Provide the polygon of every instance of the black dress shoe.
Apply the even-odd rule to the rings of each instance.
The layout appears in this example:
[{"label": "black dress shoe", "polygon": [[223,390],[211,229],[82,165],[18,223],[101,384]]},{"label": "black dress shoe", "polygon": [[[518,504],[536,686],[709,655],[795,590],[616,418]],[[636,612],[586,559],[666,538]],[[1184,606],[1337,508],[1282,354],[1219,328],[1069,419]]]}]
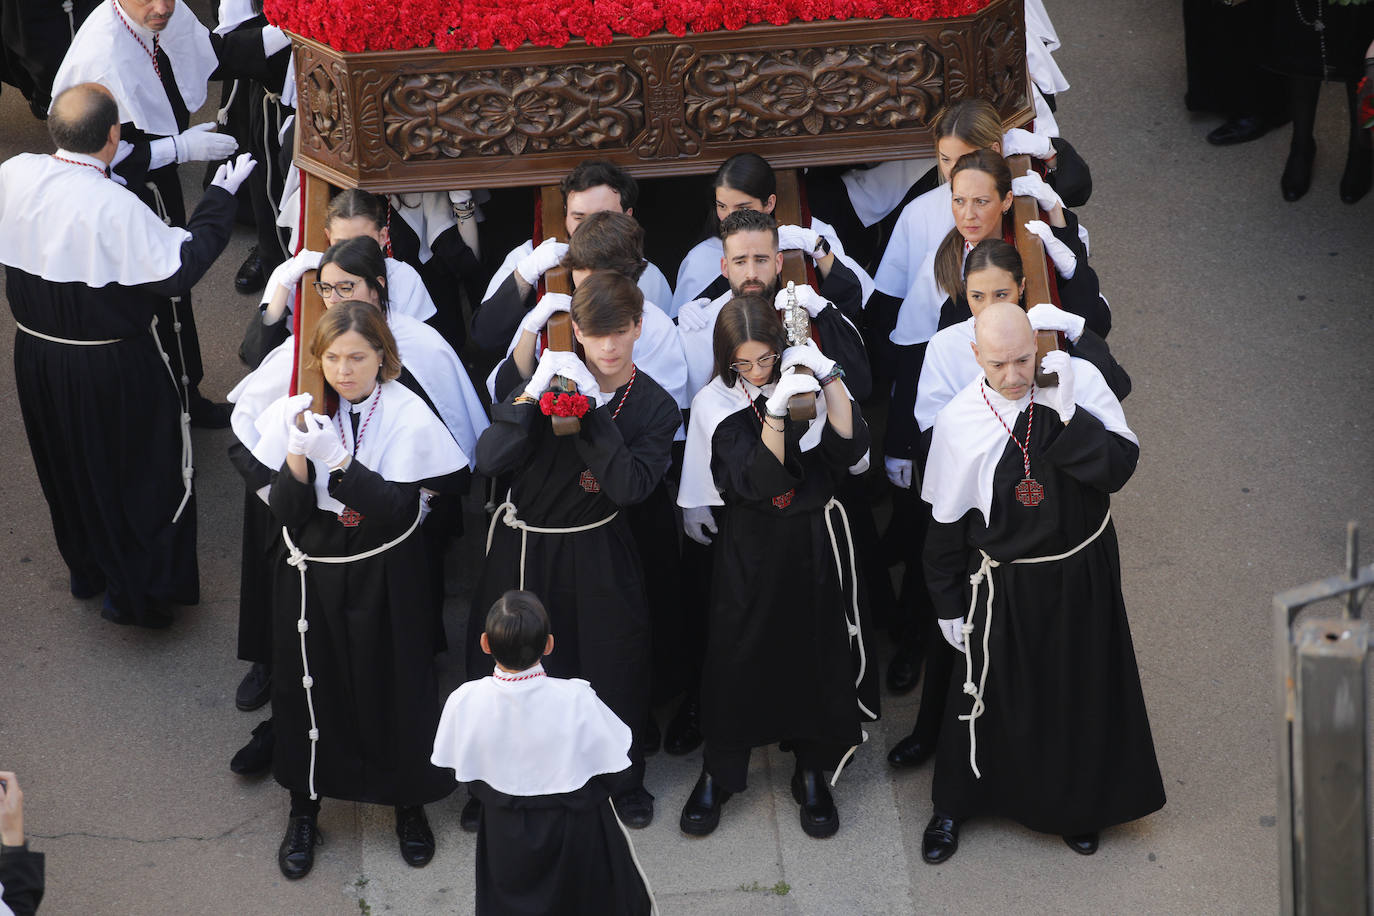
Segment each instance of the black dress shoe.
[{"label": "black dress shoe", "polygon": [[919,767],[933,756],[935,749],[934,742],[912,734],[902,739],[888,752],[887,759],[890,765],[897,769],[907,769]]},{"label": "black dress shoe", "polygon": [[704,768],[683,809],[680,818],[680,828],[683,833],[694,836],[706,836],[713,832],[719,824],[722,806],[731,796],[731,792],[720,787]]},{"label": "black dress shoe", "polygon": [[235,289],[242,294],[251,294],[262,290],[266,282],[262,260],[256,245],[250,249],[248,256],[238,270],[235,277]]},{"label": "black dress shoe", "polygon": [[171,626],[174,620],[172,612],[164,606],[150,605],[141,617],[119,606],[107,591],[102,606],[101,616],[108,621],[123,626],[135,625],[151,629],[165,629]]},{"label": "black dress shoe", "polygon": [[1346,165],[1340,183],[1340,195],[1343,202],[1350,204],[1358,202],[1369,192],[1374,181],[1374,150],[1357,148],[1349,151]]},{"label": "black dress shoe", "polygon": [[680,756],[690,753],[702,744],[703,738],[700,728],[699,715],[700,709],[698,699],[694,695],[684,700],[669,723],[664,735],[663,747],[669,755]]},{"label": "black dress shoe", "polygon": [[250,775],[266,771],[272,764],[275,740],[274,733],[273,720],[269,717],[253,729],[251,740],[232,757],[230,764],[231,772],[242,775]]},{"label": "black dress shoe", "polygon": [[791,783],[792,795],[800,807],[799,814],[802,829],[810,837],[819,839],[831,837],[839,830],[838,812],[823,773],[819,771],[798,769],[794,773]]},{"label": "black dress shoe", "polygon": [[1218,146],[1228,146],[1247,142],[1257,139],[1269,131],[1269,125],[1264,119],[1257,117],[1242,117],[1228,120],[1205,136],[1208,143]]},{"label": "black dress shoe", "polygon": [[104,592],[106,587],[104,577],[100,575],[99,579],[89,579],[81,576],[71,571],[69,579],[70,591],[73,597],[82,600],[94,598]]},{"label": "black dress shoe", "polygon": [[1315,141],[1310,141],[1305,144],[1295,144],[1290,147],[1290,151],[1281,180],[1281,187],[1284,199],[1290,202],[1296,201],[1306,194],[1310,187],[1312,170],[1315,157]]},{"label": "black dress shoe", "polygon": [[191,426],[206,429],[224,429],[230,426],[232,407],[227,403],[221,403],[211,402],[197,391],[192,388],[189,412]]},{"label": "black dress shoe", "polygon": [[1092,855],[1098,850],[1099,842],[1099,836],[1097,832],[1062,837],[1066,844],[1077,853],[1087,856]]},{"label": "black dress shoe", "polygon": [[662,745],[662,733],[654,717],[650,713],[640,738],[640,751],[646,757],[651,756],[658,753]]},{"label": "black dress shoe", "polygon": [[278,864],[283,875],[289,879],[297,879],[305,877],[313,866],[315,845],[323,845],[323,836],[316,823],[316,817],[309,815],[289,817],[286,833],[278,850]]},{"label": "black dress shoe", "polygon": [[886,676],[886,685],[889,692],[898,695],[905,694],[911,691],[918,683],[920,674],[920,667],[919,663],[914,662],[910,653],[904,649],[899,648],[889,664]]},{"label": "black dress shoe", "polygon": [[479,829],[482,810],[482,802],[474,796],[469,796],[460,813],[460,826],[465,832],[476,833]]},{"label": "black dress shoe", "polygon": [[254,662],[236,689],[236,708],[242,711],[254,711],[266,704],[271,697],[272,675],[271,666],[265,663]]},{"label": "black dress shoe", "polygon": [[922,841],[922,858],[929,864],[940,864],[953,856],[958,848],[958,839],[959,827],[954,819],[937,812],[932,817],[924,831]]},{"label": "black dress shoe", "polygon": [[641,829],[651,825],[654,815],[654,798],[642,785],[628,791],[614,799],[614,808],[622,824],[633,829]]},{"label": "black dress shoe", "polygon": [[418,868],[423,867],[431,861],[435,852],[435,839],[423,806],[396,806],[396,830],[402,859],[410,866]]}]

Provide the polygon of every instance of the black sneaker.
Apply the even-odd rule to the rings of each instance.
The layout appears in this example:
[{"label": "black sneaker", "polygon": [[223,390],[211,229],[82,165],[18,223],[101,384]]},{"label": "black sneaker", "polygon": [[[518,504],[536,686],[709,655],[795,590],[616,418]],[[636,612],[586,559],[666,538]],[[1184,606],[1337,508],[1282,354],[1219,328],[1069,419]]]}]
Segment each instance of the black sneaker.
[{"label": "black sneaker", "polygon": [[309,815],[289,817],[287,829],[278,852],[278,862],[280,870],[286,878],[295,880],[305,877],[313,867],[315,845],[323,845],[323,836],[316,823],[316,817]]},{"label": "black sneaker", "polygon": [[423,867],[431,861],[435,852],[435,839],[423,806],[396,806],[396,831],[403,860],[409,865],[416,868]]}]

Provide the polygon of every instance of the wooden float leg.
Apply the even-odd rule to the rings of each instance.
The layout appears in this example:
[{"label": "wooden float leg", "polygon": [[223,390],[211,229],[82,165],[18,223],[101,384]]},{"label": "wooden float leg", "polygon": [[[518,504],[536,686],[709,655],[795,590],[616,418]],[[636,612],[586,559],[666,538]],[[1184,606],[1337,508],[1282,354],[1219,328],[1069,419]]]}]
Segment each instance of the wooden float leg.
[{"label": "wooden float leg", "polygon": [[[321,366],[310,357],[309,346],[317,323],[325,311],[323,300],[313,286],[319,272],[311,270],[301,280],[299,327],[297,335],[297,392],[309,392],[313,397],[312,410],[318,413],[325,412],[325,382]],[[325,232],[325,217],[331,194],[331,187],[327,182],[302,170],[300,176],[305,204],[304,220],[301,229],[306,250],[323,251],[328,247]]]},{"label": "wooden float leg", "polygon": [[[1030,306],[1052,302],[1049,290],[1049,267],[1042,241],[1024,227],[1027,221],[1039,219],[1038,204],[1032,197],[1014,197],[1012,215],[1016,248],[1021,256],[1026,286],[1024,294]],[[1055,387],[1058,383],[1057,374],[1040,371],[1041,360],[1047,353],[1060,349],[1058,334],[1053,331],[1039,331],[1035,334],[1037,346],[1035,384],[1042,388]],[[1006,158],[1014,179],[1030,173],[1030,156],[1022,154]]]},{"label": "wooden float leg", "polygon": [[[776,200],[774,215],[779,225],[800,225],[802,217],[799,178],[796,169],[776,170]],[[782,271],[779,277],[779,289],[785,289],[788,281],[793,281],[798,287],[808,285],[806,254],[795,250],[784,251]],[[788,403],[789,417],[795,421],[810,421],[816,418],[816,393],[808,392],[792,396]],[[809,369],[798,367],[792,371],[804,374],[812,374]]]},{"label": "wooden float leg", "polygon": [[[541,220],[543,236],[567,243],[568,239],[565,222],[565,204],[560,187],[555,184],[541,187]],[[575,352],[575,342],[569,313],[560,312],[551,316],[545,327],[549,349],[562,352]],[[573,292],[571,272],[560,266],[546,272],[542,278],[546,292],[562,293],[571,296]],[[580,431],[580,420],[575,417],[550,416],[552,427],[556,436],[574,435]],[[566,390],[575,390],[575,385],[568,379],[556,377],[553,384]]]}]

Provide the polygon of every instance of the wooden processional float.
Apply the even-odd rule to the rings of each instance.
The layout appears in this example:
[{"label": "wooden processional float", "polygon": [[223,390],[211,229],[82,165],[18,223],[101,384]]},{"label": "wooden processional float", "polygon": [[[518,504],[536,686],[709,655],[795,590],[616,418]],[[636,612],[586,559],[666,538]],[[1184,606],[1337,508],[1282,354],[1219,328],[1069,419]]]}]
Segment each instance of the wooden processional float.
[{"label": "wooden processional float", "polygon": [[[549,235],[563,232],[560,179],[584,158],[606,158],[640,178],[710,173],[741,150],[756,152],[773,164],[779,180],[775,214],[781,223],[802,222],[805,210],[797,169],[807,167],[933,156],[935,119],[945,106],[965,98],[984,97],[996,107],[1006,128],[1025,125],[1035,116],[1026,62],[1023,0],[993,0],[973,15],[949,19],[884,19],[762,24],[680,37],[661,31],[642,38],[618,36],[602,47],[575,40],[560,48],[376,51],[346,53],[293,33],[298,99],[294,159],[301,172],[306,247],[324,250],[324,213],[334,188],[356,188],[383,195],[470,188],[541,186],[542,226]],[[1024,259],[1028,303],[1049,302],[1051,279],[1041,241],[1022,227],[1036,216],[1034,200],[1017,197],[1014,213],[1016,244]],[[297,345],[303,352],[324,306],[307,277],[302,287]],[[323,402],[324,378],[300,353],[297,387]],[[806,282],[809,266],[800,252],[787,252],[782,281]],[[573,349],[566,313],[548,325],[550,347]],[[1053,331],[1040,334],[1041,353],[1058,345]],[[1026,174],[1029,158],[1010,158],[1013,174]],[[554,273],[546,282],[570,291],[570,278]]]}]

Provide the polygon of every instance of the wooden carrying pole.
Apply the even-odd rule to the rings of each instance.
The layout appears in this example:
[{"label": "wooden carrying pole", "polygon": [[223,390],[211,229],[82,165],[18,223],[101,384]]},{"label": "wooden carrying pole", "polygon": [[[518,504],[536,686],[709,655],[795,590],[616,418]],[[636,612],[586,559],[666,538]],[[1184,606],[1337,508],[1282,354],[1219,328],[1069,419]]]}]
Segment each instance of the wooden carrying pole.
[{"label": "wooden carrying pole", "polygon": [[[541,221],[543,237],[567,243],[568,239],[565,223],[565,203],[560,187],[556,185],[546,185],[541,188]],[[545,327],[549,349],[562,352],[575,352],[575,344],[570,315],[565,312],[557,312],[550,317]],[[558,266],[544,272],[543,281],[547,292],[573,295],[572,273],[565,267]],[[550,416],[553,432],[559,436],[573,435],[580,431],[580,420],[576,417]],[[570,389],[575,387],[571,381],[562,377],[555,377],[554,386]]]},{"label": "wooden carrying pole", "polygon": [[[1014,197],[1012,210],[1015,244],[1021,257],[1026,286],[1025,299],[1029,306],[1051,302],[1049,287],[1049,264],[1041,240],[1025,228],[1026,222],[1041,218],[1036,199],[1029,197]],[[1043,373],[1040,369],[1040,362],[1046,354],[1059,349],[1058,333],[1054,331],[1039,331],[1035,334],[1037,346],[1035,383],[1042,388],[1057,386],[1057,374]],[[1030,173],[1030,156],[1022,154],[1006,158],[1014,179]]]},{"label": "wooden carrying pole", "polygon": [[[776,202],[773,215],[779,225],[801,225],[801,202],[797,171],[793,169],[776,169]],[[789,280],[799,286],[808,285],[805,254],[796,250],[785,250],[783,254],[783,263],[778,285],[779,289],[785,289]],[[809,421],[816,417],[816,394],[811,392],[795,395],[789,399],[788,408],[790,418],[795,421]],[[798,366],[793,371],[798,373],[813,374],[808,368]]]},{"label": "wooden carrying pole", "polygon": [[[309,393],[313,396],[312,411],[319,413],[325,412],[325,382],[320,364],[310,356],[309,347],[317,323],[326,310],[323,301],[313,285],[318,276],[318,271],[312,270],[305,274],[300,283],[301,296],[297,307],[300,311],[297,339],[297,378],[296,391]],[[302,227],[305,249],[323,252],[327,247],[325,214],[330,201],[330,185],[325,181],[302,170],[300,176],[305,204],[305,213]]]}]

